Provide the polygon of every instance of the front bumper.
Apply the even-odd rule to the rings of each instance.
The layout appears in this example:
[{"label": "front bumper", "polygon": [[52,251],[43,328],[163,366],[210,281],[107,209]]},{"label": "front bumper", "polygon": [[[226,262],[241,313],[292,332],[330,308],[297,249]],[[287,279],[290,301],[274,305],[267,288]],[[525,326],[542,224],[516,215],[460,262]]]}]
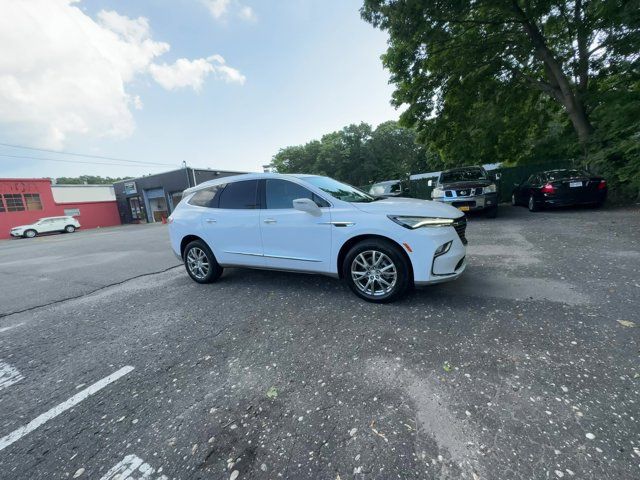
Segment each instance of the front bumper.
[{"label": "front bumper", "polygon": [[469,211],[478,211],[496,207],[498,204],[498,192],[490,193],[472,196],[448,197],[441,197],[433,198],[434,201],[445,203],[457,208],[467,207]]},{"label": "front bumper", "polygon": [[10,231],[10,235],[13,237],[22,237],[24,233],[23,231]]},{"label": "front bumper", "polygon": [[[439,283],[454,280],[462,274],[466,267],[466,247],[458,233],[453,227],[441,227],[439,228],[424,228],[414,232],[420,236],[424,236],[421,240],[416,238],[407,239],[407,243],[413,248],[408,254],[412,264],[415,285],[425,285]],[[439,247],[449,242],[452,243],[446,253],[439,255],[434,254]]]}]

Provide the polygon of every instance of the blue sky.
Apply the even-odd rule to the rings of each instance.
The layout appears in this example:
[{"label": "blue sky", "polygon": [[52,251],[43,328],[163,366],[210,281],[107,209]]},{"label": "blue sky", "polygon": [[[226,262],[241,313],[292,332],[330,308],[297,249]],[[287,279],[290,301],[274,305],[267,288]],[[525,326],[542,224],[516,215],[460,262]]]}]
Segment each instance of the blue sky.
[{"label": "blue sky", "polygon": [[[170,45],[170,50],[143,61],[171,65],[179,59],[198,60],[211,71],[223,64],[245,79],[235,81],[222,72],[206,74],[200,86],[176,86],[148,73],[155,67],[133,66],[138,60],[116,48],[118,60],[132,63],[122,67],[122,92],[118,91],[118,81],[100,82],[110,75],[91,73],[92,51],[84,52],[78,44],[102,41],[102,32],[88,33],[87,40],[70,37],[68,43],[54,48],[47,58],[62,56],[50,69],[60,68],[60,78],[82,71],[82,84],[69,90],[68,99],[54,86],[39,106],[25,105],[17,94],[11,104],[3,106],[2,85],[0,89],[0,142],[179,165],[184,160],[191,166],[252,171],[260,170],[281,147],[303,143],[351,123],[364,122],[375,124],[399,117],[389,103],[392,90],[379,58],[385,49],[386,36],[361,20],[358,12],[362,1],[348,0],[227,0],[224,12],[216,19],[205,0],[81,1],[48,13],[45,22],[63,22],[69,12],[93,28],[93,21],[118,32],[120,20],[147,18],[146,44],[138,38],[130,41],[146,45],[152,41]],[[117,176],[160,172],[172,168],[163,166],[135,167],[55,163],[0,157],[0,177],[30,177],[93,174]],[[29,36],[29,12],[18,12],[13,40]],[[40,68],[42,52],[35,48],[34,59],[23,70],[20,57],[1,68],[23,71]],[[75,160],[79,158],[0,147],[0,153]],[[110,95],[119,95],[127,105],[102,118],[115,102]],[[17,83],[31,86],[30,79],[43,74],[34,71],[17,78]],[[214,55],[223,56],[225,64],[212,59],[213,68],[202,62]],[[118,12],[111,20],[101,16],[100,11]],[[118,134],[104,134],[118,123]],[[50,135],[61,128],[65,135]],[[31,52],[29,44],[21,50]],[[86,106],[95,101],[97,108]],[[21,112],[14,117],[10,111]]]}]

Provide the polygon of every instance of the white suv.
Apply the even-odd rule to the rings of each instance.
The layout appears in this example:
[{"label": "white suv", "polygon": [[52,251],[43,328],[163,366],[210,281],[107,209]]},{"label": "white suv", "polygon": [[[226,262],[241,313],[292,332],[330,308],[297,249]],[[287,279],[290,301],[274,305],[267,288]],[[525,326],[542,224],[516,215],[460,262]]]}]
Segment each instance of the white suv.
[{"label": "white suv", "polygon": [[431,201],[403,198],[376,199],[355,188],[327,177],[308,175],[289,175],[265,173],[240,175],[206,182],[185,191],[183,199],[169,218],[169,226],[172,249],[183,262],[189,275],[198,283],[208,283],[217,280],[227,266],[282,270],[324,274],[344,279],[356,295],[371,302],[388,302],[400,297],[410,286],[443,282],[457,278],[465,269],[466,220],[463,213],[451,206]]},{"label": "white suv", "polygon": [[59,217],[50,217],[42,218],[32,224],[18,226],[11,229],[10,234],[15,237],[23,237],[32,238],[39,234],[55,232],[61,232],[72,233],[82,225],[73,217],[69,216],[61,216]]}]

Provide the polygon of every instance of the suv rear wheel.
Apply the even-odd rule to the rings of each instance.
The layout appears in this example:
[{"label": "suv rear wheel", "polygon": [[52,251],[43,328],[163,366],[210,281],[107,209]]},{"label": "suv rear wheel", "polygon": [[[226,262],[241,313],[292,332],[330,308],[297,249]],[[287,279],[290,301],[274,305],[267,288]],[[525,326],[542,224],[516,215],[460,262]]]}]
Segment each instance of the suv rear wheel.
[{"label": "suv rear wheel", "polygon": [[211,283],[217,280],[223,274],[223,268],[219,266],[210,248],[203,242],[199,240],[194,240],[187,245],[184,251],[183,255],[185,267],[190,277],[195,281],[199,283]]},{"label": "suv rear wheel", "polygon": [[355,294],[367,301],[377,303],[386,303],[396,300],[404,294],[411,284],[410,273],[410,267],[407,260],[398,247],[388,241],[378,239],[362,240],[352,247],[346,255],[342,266],[344,279]]}]

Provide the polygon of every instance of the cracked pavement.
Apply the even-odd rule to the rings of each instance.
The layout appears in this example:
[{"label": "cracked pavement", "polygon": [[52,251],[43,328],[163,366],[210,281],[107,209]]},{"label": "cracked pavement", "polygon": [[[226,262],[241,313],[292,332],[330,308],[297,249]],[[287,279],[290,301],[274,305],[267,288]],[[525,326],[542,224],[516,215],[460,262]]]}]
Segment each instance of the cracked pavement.
[{"label": "cracked pavement", "polygon": [[639,209],[593,210],[583,209],[531,214],[526,209],[502,206],[498,219],[471,218],[468,229],[470,266],[459,281],[416,290],[394,305],[362,303],[335,279],[299,274],[231,269],[215,284],[202,286],[191,281],[170,251],[165,227],[155,225],[126,227],[0,243],[0,437],[4,437],[126,365],[134,369],[4,448],[0,439],[0,479],[65,479],[69,478],[238,479],[304,478],[351,479],[524,479],[553,478],[620,479],[640,478],[640,319],[640,213]]}]

